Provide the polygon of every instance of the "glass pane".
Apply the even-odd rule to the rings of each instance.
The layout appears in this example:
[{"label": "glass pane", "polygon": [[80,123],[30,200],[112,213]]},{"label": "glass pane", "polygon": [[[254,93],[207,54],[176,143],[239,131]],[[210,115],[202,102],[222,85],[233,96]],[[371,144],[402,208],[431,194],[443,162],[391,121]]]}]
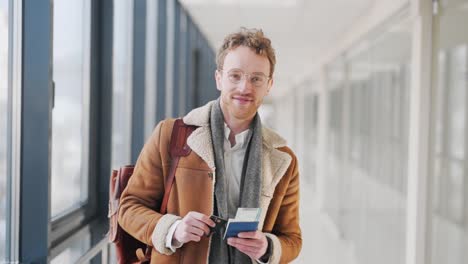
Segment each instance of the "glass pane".
[{"label": "glass pane", "polygon": [[131,130],[132,96],[131,98],[132,76],[132,44],[133,6],[133,2],[128,0],[122,1],[114,1],[114,16],[113,20],[114,24],[113,41],[113,99],[112,140],[112,167],[116,168],[130,163]]},{"label": "glass pane", "polygon": [[336,225],[340,225],[340,206],[339,202],[340,198],[340,188],[339,184],[342,177],[341,170],[341,161],[340,159],[342,154],[341,150],[342,128],[342,103],[344,83],[346,76],[346,66],[342,57],[339,57],[327,67],[327,78],[330,91],[328,95],[328,109],[327,109],[329,117],[327,122],[328,130],[329,131],[326,146],[327,144],[327,156],[326,160],[327,176],[324,186],[325,190],[324,195],[324,209],[330,216],[332,220]]},{"label": "glass pane", "polygon": [[[442,89],[437,89],[436,94],[435,103],[435,107],[437,110],[434,116],[435,116],[434,141],[434,150],[436,154],[441,154],[443,150],[442,151],[443,139],[443,134],[445,125],[444,120],[444,111],[447,106],[446,101],[447,93]],[[442,51],[438,53],[438,75],[437,73],[438,80],[437,87],[445,87],[446,72],[447,68],[446,63],[446,53]]]},{"label": "glass pane", "polygon": [[145,128],[144,138],[147,139],[151,135],[156,123],[156,98],[157,90],[156,92],[157,82],[156,78],[157,66],[157,30],[154,29],[158,23],[157,10],[158,1],[146,1],[146,42],[145,49],[146,47],[145,55],[146,53],[145,62],[145,99],[144,103],[145,107]]},{"label": "glass pane", "polygon": [[311,184],[311,186],[315,186],[315,179],[316,157],[317,153],[318,117],[318,95],[314,94],[309,94],[304,97],[305,102],[304,107],[305,113],[303,123],[305,127],[304,140],[304,145],[307,146],[307,151],[304,152],[304,162],[303,166],[304,170],[303,176],[304,175],[307,183]]},{"label": "glass pane", "polygon": [[435,131],[432,144],[436,146],[431,156],[434,160],[430,161],[433,165],[431,169],[433,190],[432,196],[431,235],[431,264],[463,264],[468,258],[467,248],[468,242],[468,184],[467,165],[468,161],[466,153],[468,145],[466,132],[468,116],[468,96],[467,92],[468,82],[468,35],[459,30],[453,30],[460,25],[468,25],[468,0],[447,0],[441,1],[440,14],[434,17],[434,41],[435,51],[434,55],[435,71],[434,81],[435,87],[435,116],[432,128]]},{"label": "glass pane", "polygon": [[85,233],[87,234],[79,237],[72,242],[70,246],[69,246],[58,255],[51,260],[50,263],[53,264],[72,263],[76,263],[77,260],[89,250],[91,245],[91,238],[89,233]]},{"label": "glass pane", "polygon": [[53,49],[53,78],[55,82],[55,105],[52,112],[52,192],[52,218],[85,202],[87,198],[87,154],[88,136],[87,125],[90,119],[87,115],[89,106],[89,71],[89,60],[88,56],[89,48],[88,42],[90,33],[88,13],[85,2],[80,0],[58,0],[54,2]]},{"label": "glass pane", "polygon": [[109,263],[117,263],[117,254],[116,247],[114,243],[110,243],[112,244],[109,244]]},{"label": "glass pane", "polygon": [[450,134],[449,138],[451,142],[450,150],[451,156],[460,160],[464,159],[465,138],[466,102],[467,76],[467,46],[462,45],[453,49],[450,53],[449,77],[450,83],[450,100],[449,104],[450,108],[449,110],[450,116]]},{"label": "glass pane", "polygon": [[[404,161],[408,158],[407,132],[409,112],[408,101],[409,80],[412,36],[412,23],[406,14],[401,14],[369,35],[346,53],[345,60],[346,65],[344,91],[337,102],[334,90],[330,92],[330,130],[327,136],[333,144],[334,129],[341,133],[349,131],[349,135],[342,135],[342,142],[338,143],[345,152],[343,161],[328,165],[326,192],[334,191],[338,197],[338,215],[332,217],[337,223],[340,233],[349,244],[353,258],[348,262],[361,264],[386,263],[390,264],[404,263],[406,222],[406,197],[403,186],[407,179]],[[335,115],[333,104],[341,105],[341,116]],[[329,145],[329,157],[335,153],[332,152],[333,145]],[[333,123],[340,119],[343,120],[343,125]],[[330,89],[335,81],[330,80]],[[336,177],[332,172],[339,172]]]},{"label": "glass pane", "polygon": [[8,192],[7,181],[7,133],[8,129],[7,125],[8,109],[8,78],[9,74],[8,63],[8,50],[9,38],[8,34],[9,30],[8,15],[8,0],[0,0],[0,81],[0,262],[6,261],[6,253],[7,247],[6,236],[7,228],[6,224],[7,220],[7,196]]},{"label": "glass pane", "polygon": [[463,177],[463,168],[461,163],[457,162],[451,162],[450,167],[449,185],[448,200],[449,213],[452,219],[453,219],[459,223],[463,222],[463,188],[464,184]]}]

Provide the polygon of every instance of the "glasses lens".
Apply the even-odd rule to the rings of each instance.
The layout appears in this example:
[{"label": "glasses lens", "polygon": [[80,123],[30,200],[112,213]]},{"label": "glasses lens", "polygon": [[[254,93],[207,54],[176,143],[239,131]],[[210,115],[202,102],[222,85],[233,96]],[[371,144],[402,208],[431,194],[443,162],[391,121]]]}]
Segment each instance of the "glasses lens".
[{"label": "glasses lens", "polygon": [[251,76],[250,81],[253,84],[251,85],[257,86],[261,86],[265,83],[266,79],[266,76],[259,74],[255,74]]},{"label": "glasses lens", "polygon": [[230,81],[234,83],[238,83],[243,79],[244,75],[244,73],[240,71],[235,70],[233,71],[229,71],[228,73],[228,77]]}]

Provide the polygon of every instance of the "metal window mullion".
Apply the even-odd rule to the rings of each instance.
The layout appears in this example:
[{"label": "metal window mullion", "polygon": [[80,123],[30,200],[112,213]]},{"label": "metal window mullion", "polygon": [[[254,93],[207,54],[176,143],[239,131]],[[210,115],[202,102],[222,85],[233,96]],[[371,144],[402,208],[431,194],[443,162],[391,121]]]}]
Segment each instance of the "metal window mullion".
[{"label": "metal window mullion", "polygon": [[193,45],[192,40],[191,17],[187,12],[186,19],[186,72],[185,77],[186,75],[186,86],[185,91],[186,95],[185,107],[186,111],[193,108],[193,100],[194,102],[193,93],[193,86],[194,88],[193,79],[193,69],[192,71],[193,63]]},{"label": "metal window mullion", "polygon": [[166,58],[168,55],[166,51],[167,41],[167,0],[161,0],[157,2],[157,22],[157,55],[156,62],[157,60],[156,71],[157,76],[156,79],[156,113],[155,113],[157,123],[166,117],[166,104],[169,104],[166,101],[166,70]]},{"label": "metal window mullion", "polygon": [[182,66],[180,61],[181,57],[180,25],[181,15],[181,8],[179,3],[175,1],[174,5],[174,9],[172,13],[174,17],[173,20],[174,21],[173,28],[173,42],[173,52],[172,65],[168,64],[168,67],[172,67],[172,112],[172,116],[176,117],[180,115],[179,112],[179,108],[181,100],[180,95],[180,89],[182,85],[181,78],[180,78],[182,74],[181,70],[181,66]]},{"label": "metal window mullion", "polygon": [[395,80],[395,74],[393,70],[389,70],[388,76],[389,90],[389,129],[387,130],[387,134],[389,141],[388,150],[390,161],[388,169],[390,170],[389,174],[390,182],[392,187],[396,192],[398,189],[398,180],[399,174],[397,174],[397,169],[400,162],[397,162],[396,151],[395,149],[398,149],[400,145],[397,137],[394,137],[394,132],[397,126],[397,120],[394,118],[397,116],[396,109],[396,105],[399,103],[397,99],[399,87],[398,88],[397,83]]},{"label": "metal window mullion", "polygon": [[188,33],[187,26],[188,15],[184,9],[180,6],[180,34],[179,39],[180,65],[179,72],[180,70],[179,91],[179,98],[178,109],[179,115],[183,115],[186,111],[187,91],[187,72],[188,56],[187,56],[189,48],[188,43]]},{"label": "metal window mullion", "polygon": [[50,137],[52,121],[51,109],[52,83],[52,3],[48,0],[24,0],[23,5],[23,25],[22,50],[23,54],[22,77],[21,149],[21,173],[20,214],[20,254],[19,261],[26,263],[45,263],[48,259],[50,227],[50,152],[51,146]]},{"label": "metal window mullion", "polygon": [[103,217],[107,218],[107,210],[109,178],[108,175],[111,169],[112,157],[112,134],[113,120],[112,116],[113,102],[113,63],[113,50],[114,26],[113,22],[114,10],[114,4],[113,0],[105,0],[101,1],[92,1],[93,23],[92,40],[93,46],[91,52],[93,61],[91,74],[92,74],[93,82],[91,112],[93,115],[93,123],[94,131],[91,144],[97,149],[91,152],[94,172],[96,182],[97,202],[98,213]]},{"label": "metal window mullion", "polygon": [[90,77],[91,73],[91,5],[90,0],[86,0],[82,2],[84,6],[83,22],[85,23],[83,27],[83,61],[82,70],[83,74],[82,91],[83,98],[82,107],[82,144],[81,171],[80,175],[81,179],[81,186],[87,188],[86,194],[81,191],[80,197],[82,202],[90,201],[89,195],[94,195],[94,192],[89,189],[93,186],[89,184],[89,178],[90,173],[89,168],[90,157],[89,153],[90,149],[90,142],[89,140],[91,131],[90,128],[90,111],[91,81]]},{"label": "metal window mullion", "polygon": [[[350,104],[351,86],[349,82],[349,77],[350,73],[349,64],[344,64],[343,67],[344,74],[343,79],[343,85],[341,89],[341,100],[339,103],[341,106],[341,121],[341,133],[342,131],[341,140],[342,144],[341,145],[341,168],[340,175],[344,175],[344,171],[352,171],[350,167],[350,160],[349,155],[346,155],[350,148]],[[347,232],[345,225],[346,225],[346,212],[350,209],[345,207],[349,205],[346,201],[351,197],[346,197],[349,193],[349,189],[353,186],[347,184],[352,180],[348,179],[354,175],[350,174],[352,175],[342,176],[339,183],[339,218],[340,228],[345,235]]]},{"label": "metal window mullion", "polygon": [[432,47],[432,20],[431,3],[424,0],[415,0],[410,3],[411,13],[411,18],[413,22],[412,46],[412,54],[411,59],[412,63],[411,76],[412,74],[410,96],[408,148],[408,169],[406,215],[405,264],[427,264],[429,258],[428,237],[429,239],[428,230],[430,230],[430,223],[429,214],[430,210],[429,191],[429,177],[428,177],[430,165],[428,152],[430,147],[429,141],[431,100],[430,89],[431,85]]},{"label": "metal window mullion", "polygon": [[[464,206],[463,205],[464,211],[464,221],[463,221],[465,232],[468,232],[468,136],[465,132],[464,162],[463,173],[464,177],[463,179],[464,183],[463,196],[464,196],[463,200]],[[468,45],[465,45],[465,85],[468,85]],[[468,92],[465,92],[465,131],[468,130]],[[468,241],[467,243],[465,239],[465,246],[468,246]],[[468,254],[466,252],[465,250],[465,254]]]},{"label": "metal window mullion", "polygon": [[326,179],[326,175],[328,175],[328,170],[327,161],[329,154],[327,151],[328,143],[329,129],[328,122],[330,113],[329,112],[329,99],[330,89],[327,88],[328,79],[325,66],[319,71],[318,82],[319,99],[318,112],[318,130],[317,161],[317,165],[314,172],[316,176],[315,183],[316,187],[315,188],[318,207],[321,209],[325,208]]},{"label": "metal window mullion", "polygon": [[7,193],[9,208],[7,223],[8,228],[7,239],[9,246],[6,253],[6,259],[12,262],[19,262],[20,240],[20,205],[21,167],[21,120],[22,76],[22,17],[22,1],[17,1],[9,0],[9,12],[8,32],[9,36],[8,65],[9,70],[8,83],[8,111],[8,119],[7,142],[7,175],[8,187]]},{"label": "metal window mullion", "polygon": [[133,102],[133,72],[132,70],[134,66],[133,59],[133,37],[134,13],[133,13],[135,5],[134,1],[125,2],[128,9],[126,10],[127,14],[128,23],[125,30],[126,36],[125,42],[127,41],[126,46],[127,50],[125,52],[127,62],[125,72],[127,76],[125,77],[126,82],[124,90],[126,105],[130,111],[126,111],[123,113],[128,124],[124,124],[125,131],[125,135],[128,135],[128,138],[124,139],[126,141],[125,152],[125,162],[132,162],[132,111],[134,103]]},{"label": "metal window mullion", "polygon": [[[441,156],[440,173],[437,177],[441,177],[440,183],[441,188],[440,193],[441,214],[446,218],[451,219],[449,207],[449,201],[448,197],[450,193],[449,189],[450,173],[451,172],[449,159],[450,155],[450,144],[449,137],[451,133],[451,124],[449,116],[450,114],[450,104],[452,90],[452,86],[450,78],[450,52],[446,51],[446,57],[442,66],[444,69],[443,83],[446,92],[440,94],[443,96],[442,101],[441,118],[440,122],[442,122],[442,130],[441,135],[442,139],[441,150]],[[443,89],[442,87],[438,87],[435,89]]]},{"label": "metal window mullion", "polygon": [[158,79],[157,70],[157,51],[158,47],[157,32],[158,28],[157,24],[158,18],[158,3],[155,1],[146,1],[146,24],[145,65],[145,100],[144,102],[145,106],[144,139],[148,138],[152,132],[156,122],[156,114],[157,102],[156,97],[157,77]]},{"label": "metal window mullion", "polygon": [[173,94],[174,84],[173,80],[174,72],[174,56],[175,52],[174,48],[175,28],[175,0],[167,0],[167,23],[166,28],[167,32],[166,37],[166,51],[165,72],[166,76],[165,95],[166,102],[165,109],[165,117],[172,117],[173,113],[173,107],[174,101]]},{"label": "metal window mullion", "polygon": [[144,144],[145,116],[145,60],[146,56],[145,52],[146,30],[146,1],[139,0],[133,2],[133,8],[131,39],[132,45],[131,51],[132,71],[131,84],[129,88],[132,92],[132,110],[130,115],[131,137],[131,163],[135,163]]},{"label": "metal window mullion", "polygon": [[398,117],[400,121],[400,125],[398,133],[401,138],[402,146],[399,153],[402,157],[401,161],[400,172],[404,177],[401,178],[400,186],[399,186],[402,196],[406,198],[406,182],[408,175],[406,170],[408,161],[408,148],[407,150],[408,142],[408,124],[407,120],[409,119],[408,115],[409,113],[408,100],[407,100],[409,92],[408,91],[408,79],[407,70],[406,64],[402,64],[399,69],[400,81],[399,79],[401,92],[400,95],[399,100],[401,100],[401,110]]}]

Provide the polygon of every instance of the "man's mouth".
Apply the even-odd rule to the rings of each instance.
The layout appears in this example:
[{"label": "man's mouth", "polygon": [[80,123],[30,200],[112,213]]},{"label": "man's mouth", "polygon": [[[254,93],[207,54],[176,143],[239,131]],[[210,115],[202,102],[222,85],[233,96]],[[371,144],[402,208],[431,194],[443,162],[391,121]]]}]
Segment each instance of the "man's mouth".
[{"label": "man's mouth", "polygon": [[254,100],[253,99],[246,97],[238,97],[235,96],[232,98],[240,103],[245,104],[250,102]]}]

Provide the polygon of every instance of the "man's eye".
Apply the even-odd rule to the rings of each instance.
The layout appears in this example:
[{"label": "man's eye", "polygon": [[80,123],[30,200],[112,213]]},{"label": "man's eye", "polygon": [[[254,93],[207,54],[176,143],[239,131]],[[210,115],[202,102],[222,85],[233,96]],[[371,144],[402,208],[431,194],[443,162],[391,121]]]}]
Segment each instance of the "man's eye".
[{"label": "man's eye", "polygon": [[241,75],[240,74],[232,73],[231,75],[230,73],[230,78],[234,79],[235,80],[240,80],[241,79]]}]

